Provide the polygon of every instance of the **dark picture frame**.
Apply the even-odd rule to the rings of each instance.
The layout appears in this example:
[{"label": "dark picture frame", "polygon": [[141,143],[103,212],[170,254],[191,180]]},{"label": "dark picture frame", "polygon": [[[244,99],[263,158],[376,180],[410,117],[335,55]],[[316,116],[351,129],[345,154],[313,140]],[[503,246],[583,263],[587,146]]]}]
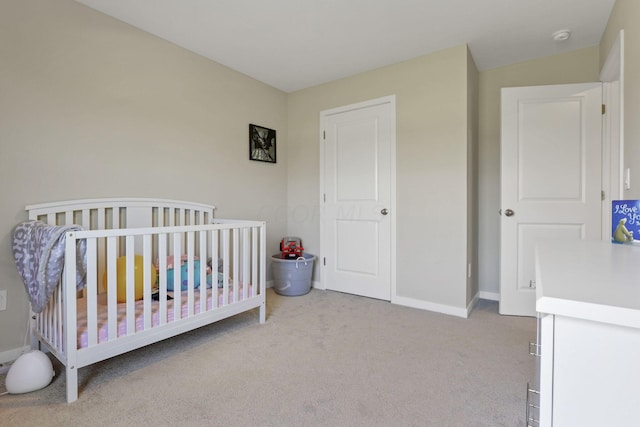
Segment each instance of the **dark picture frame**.
[{"label": "dark picture frame", "polygon": [[272,163],[276,163],[276,131],[272,129],[267,128],[253,124],[249,124],[249,156],[250,160],[266,162]]}]

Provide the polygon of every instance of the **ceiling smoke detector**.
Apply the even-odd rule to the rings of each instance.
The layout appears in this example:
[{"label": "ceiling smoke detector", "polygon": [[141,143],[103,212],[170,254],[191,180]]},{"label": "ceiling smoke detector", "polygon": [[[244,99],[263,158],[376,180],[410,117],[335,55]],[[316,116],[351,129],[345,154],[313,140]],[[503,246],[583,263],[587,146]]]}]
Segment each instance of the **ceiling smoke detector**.
[{"label": "ceiling smoke detector", "polygon": [[559,30],[553,33],[552,37],[554,41],[564,41],[570,38],[571,34],[571,31],[567,29],[562,29],[564,30]]}]

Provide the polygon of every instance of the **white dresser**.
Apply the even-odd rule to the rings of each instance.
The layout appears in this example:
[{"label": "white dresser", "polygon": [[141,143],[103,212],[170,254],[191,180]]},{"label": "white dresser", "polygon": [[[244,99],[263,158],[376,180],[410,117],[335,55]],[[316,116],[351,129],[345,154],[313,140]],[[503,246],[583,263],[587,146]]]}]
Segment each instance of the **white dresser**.
[{"label": "white dresser", "polygon": [[538,323],[539,383],[539,393],[528,396],[533,404],[539,399],[539,410],[533,409],[528,425],[536,427],[607,427],[640,426],[640,247],[617,245],[606,242],[556,241],[540,243],[536,253],[536,309],[539,314]]}]

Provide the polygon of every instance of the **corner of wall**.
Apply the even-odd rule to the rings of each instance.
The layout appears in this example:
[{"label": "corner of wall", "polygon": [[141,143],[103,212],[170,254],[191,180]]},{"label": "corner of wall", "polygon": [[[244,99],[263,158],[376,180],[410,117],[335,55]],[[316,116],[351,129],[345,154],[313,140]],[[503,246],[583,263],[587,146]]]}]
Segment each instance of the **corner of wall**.
[{"label": "corner of wall", "polygon": [[468,205],[467,222],[467,285],[466,302],[473,305],[478,293],[478,228],[479,224],[478,217],[478,198],[479,189],[478,185],[479,141],[479,73],[470,51],[467,46],[467,157],[468,167],[467,190],[468,195],[467,200]]}]

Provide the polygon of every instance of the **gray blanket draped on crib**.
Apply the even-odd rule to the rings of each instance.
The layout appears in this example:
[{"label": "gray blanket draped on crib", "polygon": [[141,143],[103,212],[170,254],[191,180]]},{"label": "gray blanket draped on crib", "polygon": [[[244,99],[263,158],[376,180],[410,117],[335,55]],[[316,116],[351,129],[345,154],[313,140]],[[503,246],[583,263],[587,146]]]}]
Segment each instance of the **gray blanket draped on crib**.
[{"label": "gray blanket draped on crib", "polygon": [[[81,226],[77,225],[55,226],[38,221],[27,221],[17,225],[14,229],[12,235],[13,254],[18,272],[22,278],[34,312],[38,313],[43,311],[60,280],[64,267],[66,231],[82,230]],[[79,240],[77,244],[76,256],[77,260],[76,284],[78,290],[84,287],[86,262],[86,244],[85,240]]]}]

